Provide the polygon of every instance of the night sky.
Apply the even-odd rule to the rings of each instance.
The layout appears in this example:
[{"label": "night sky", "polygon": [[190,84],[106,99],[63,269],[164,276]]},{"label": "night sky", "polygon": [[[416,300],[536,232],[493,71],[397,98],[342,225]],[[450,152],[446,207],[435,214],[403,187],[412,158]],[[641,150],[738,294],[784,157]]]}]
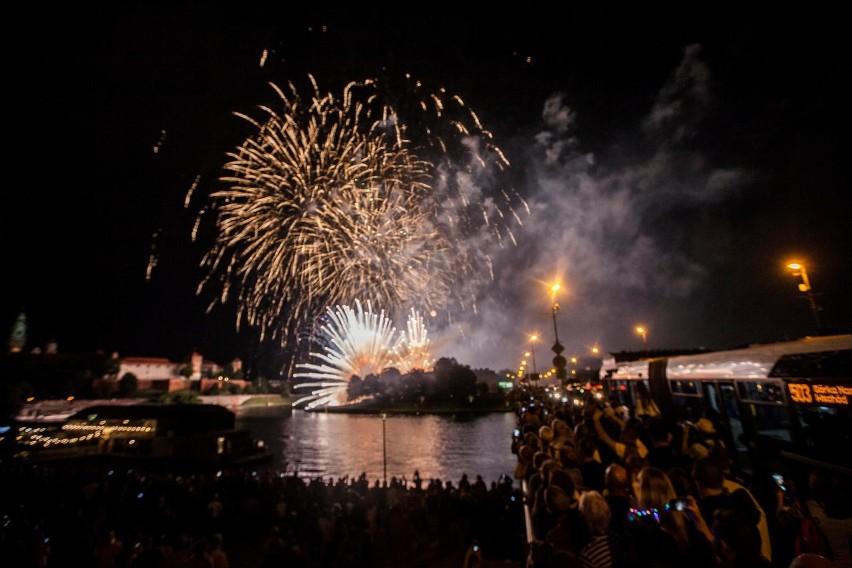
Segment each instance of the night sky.
[{"label": "night sky", "polygon": [[[16,22],[26,39],[6,47],[9,132],[2,229],[4,278],[2,320],[9,330],[22,309],[28,317],[30,349],[55,339],[61,352],[116,351],[121,354],[185,359],[193,349],[222,365],[235,356],[255,362],[252,333],[235,331],[234,308],[226,304],[205,314],[210,297],[195,294],[205,272],[198,264],[212,242],[209,226],[194,243],[190,235],[204,195],[224,187],[218,180],[226,154],[249,135],[246,123],[233,115],[276,100],[268,82],[301,81],[311,72],[323,91],[336,91],[350,81],[410,73],[458,93],[478,115],[512,165],[513,186],[529,206],[513,248],[495,251],[494,277],[476,314],[461,314],[459,327],[430,331],[437,356],[450,356],[475,368],[516,369],[532,332],[543,337],[536,353],[540,368],[552,356],[553,328],[547,284],[560,279],[558,332],[568,354],[584,354],[594,344],[610,352],[643,348],[634,325],[648,327],[648,349],[724,348],[814,334],[813,314],[784,263],[795,257],[805,262],[819,305],[824,332],[848,332],[852,321],[852,241],[847,154],[840,151],[849,120],[847,79],[850,61],[840,14],[766,2],[723,10],[716,4],[668,9],[593,3],[552,12],[546,4],[526,3],[480,9],[439,3],[315,9],[242,2],[219,8],[181,3],[142,2],[25,7]],[[187,191],[198,180],[191,203],[185,205]],[[158,261],[147,278],[152,254]]]}]

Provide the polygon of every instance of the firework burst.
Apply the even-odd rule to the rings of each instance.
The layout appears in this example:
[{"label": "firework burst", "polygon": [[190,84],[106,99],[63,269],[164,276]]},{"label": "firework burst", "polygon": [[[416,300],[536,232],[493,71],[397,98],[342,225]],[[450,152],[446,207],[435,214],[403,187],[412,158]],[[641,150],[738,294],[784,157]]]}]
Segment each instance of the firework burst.
[{"label": "firework burst", "polygon": [[309,395],[296,401],[294,405],[309,408],[326,405],[336,406],[346,404],[349,383],[353,376],[364,378],[370,375],[380,376],[385,369],[393,367],[405,373],[415,369],[430,370],[434,362],[431,354],[427,331],[419,314],[412,309],[408,321],[408,333],[398,332],[384,312],[374,313],[369,300],[365,311],[360,301],[356,300],[355,309],[345,305],[326,309],[329,323],[320,327],[324,342],[327,346],[325,352],[310,353],[317,363],[302,363],[295,366],[303,371],[294,373],[294,378],[307,380],[296,385],[296,389],[313,389]]},{"label": "firework burst", "polygon": [[428,331],[421,316],[412,308],[407,321],[407,331],[402,342],[397,347],[395,353],[395,366],[402,374],[406,374],[416,369],[423,370],[429,370],[433,368],[435,361],[432,352],[431,341],[428,337]]},{"label": "firework burst", "polygon": [[499,199],[487,197],[481,184],[491,184],[508,163],[476,116],[460,99],[442,92],[425,94],[418,82],[412,84],[409,100],[418,104],[389,105],[376,80],[348,84],[340,97],[322,93],[311,76],[312,95],[303,97],[291,82],[287,92],[272,84],[281,103],[276,109],[262,106],[262,121],[240,114],[257,132],[231,153],[221,180],[229,187],[211,194],[217,229],[216,241],[201,263],[209,270],[198,291],[213,282],[220,291],[210,306],[237,297],[237,329],[243,321],[259,331],[260,339],[275,338],[296,357],[296,342],[302,332],[313,338],[315,326],[328,306],[341,305],[363,297],[395,317],[410,308],[448,316],[454,310],[475,309],[480,282],[491,277],[489,249],[513,240],[507,219],[516,218],[509,189],[498,188]]}]

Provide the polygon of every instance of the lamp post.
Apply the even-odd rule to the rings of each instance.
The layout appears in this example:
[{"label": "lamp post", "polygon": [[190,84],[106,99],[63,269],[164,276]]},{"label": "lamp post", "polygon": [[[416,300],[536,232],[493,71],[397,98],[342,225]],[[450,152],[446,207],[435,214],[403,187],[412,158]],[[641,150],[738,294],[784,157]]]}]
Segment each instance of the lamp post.
[{"label": "lamp post", "polygon": [[383,448],[383,481],[386,487],[387,483],[387,462],[386,439],[386,422],[387,414],[382,412],[382,426]]},{"label": "lamp post", "polygon": [[535,358],[535,354],[534,347],[535,341],[537,341],[538,337],[537,335],[530,335],[531,354],[533,370],[533,376],[537,378],[537,370]]},{"label": "lamp post", "polygon": [[566,367],[567,360],[562,355],[564,348],[560,343],[558,337],[558,332],[556,318],[556,312],[560,309],[559,304],[555,301],[556,297],[556,293],[561,287],[559,283],[555,283],[550,286],[551,296],[551,307],[554,330],[555,340],[552,350],[556,355],[553,360],[553,364],[556,371],[557,378],[564,384],[567,378]]},{"label": "lamp post", "polygon": [[555,337],[555,341],[557,345],[559,344],[557,324],[556,321],[556,313],[560,308],[559,304],[555,301],[556,293],[560,288],[560,284],[556,283],[551,286],[551,307]]},{"label": "lamp post", "polygon": [[819,312],[820,308],[816,302],[815,295],[812,289],[806,269],[803,263],[796,262],[792,262],[787,265],[787,268],[791,269],[794,276],[800,276],[802,280],[798,285],[799,291],[803,293],[806,298],[809,302],[813,314],[817,335],[821,334],[821,324],[818,311]]},{"label": "lamp post", "polygon": [[647,344],[647,329],[643,326],[639,326],[635,327],[635,332],[640,335],[640,336],[642,340],[643,344]]}]

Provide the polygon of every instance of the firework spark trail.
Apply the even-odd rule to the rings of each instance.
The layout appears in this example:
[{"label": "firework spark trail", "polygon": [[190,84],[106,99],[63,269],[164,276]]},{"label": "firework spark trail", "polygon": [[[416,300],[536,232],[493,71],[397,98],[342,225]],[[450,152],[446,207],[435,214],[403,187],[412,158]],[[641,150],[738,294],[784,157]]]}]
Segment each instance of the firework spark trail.
[{"label": "firework spark trail", "polygon": [[429,371],[434,364],[428,332],[420,315],[412,308],[407,323],[407,333],[398,333],[383,311],[377,314],[373,312],[369,300],[365,311],[360,301],[356,300],[356,309],[343,305],[326,311],[331,323],[320,327],[327,344],[325,353],[310,353],[322,363],[301,363],[296,367],[306,371],[294,373],[294,378],[309,379],[296,385],[296,389],[309,388],[313,389],[310,394],[294,402],[294,406],[314,407],[328,405],[336,406],[353,402],[347,400],[349,383],[353,376],[364,378],[370,375],[381,375],[386,368],[394,367],[404,374],[415,369]]},{"label": "firework spark trail", "polygon": [[402,374],[406,374],[416,369],[427,370],[433,368],[435,360],[432,354],[431,341],[428,337],[428,331],[421,316],[412,308],[407,321],[407,333],[404,341],[398,347],[395,354],[395,365]]},{"label": "firework spark trail", "polygon": [[296,367],[305,371],[294,373],[294,378],[309,379],[296,385],[296,389],[309,388],[314,389],[311,394],[296,401],[295,406],[304,405],[308,408],[325,405],[337,406],[347,403],[347,389],[352,376],[364,378],[370,375],[380,375],[386,368],[395,367],[404,373],[416,368],[427,370],[432,366],[427,331],[419,314],[412,310],[408,322],[408,334],[399,333],[384,312],[374,313],[368,300],[366,311],[357,299],[355,308],[340,306],[326,309],[330,322],[320,328],[326,339],[327,346],[325,353],[310,353],[319,363],[301,363]]},{"label": "firework spark trail", "polygon": [[266,119],[259,121],[240,113],[258,132],[229,154],[222,180],[229,187],[211,194],[218,232],[217,241],[201,262],[209,274],[199,285],[199,294],[206,285],[221,285],[221,291],[208,308],[237,296],[237,329],[244,322],[258,330],[261,339],[278,338],[283,346],[293,347],[297,331],[313,328],[327,306],[347,304],[354,298],[369,298],[393,317],[410,308],[441,313],[448,320],[453,310],[473,309],[491,265],[490,250],[514,239],[506,219],[520,220],[513,208],[514,193],[501,186],[495,193],[503,200],[486,197],[480,183],[491,183],[509,164],[471,111],[458,96],[445,99],[445,92],[425,94],[419,82],[412,91],[417,104],[390,106],[374,80],[348,84],[340,98],[321,92],[311,76],[312,96],[303,98],[291,82],[289,94],[273,84],[281,103],[279,110],[261,106]]}]

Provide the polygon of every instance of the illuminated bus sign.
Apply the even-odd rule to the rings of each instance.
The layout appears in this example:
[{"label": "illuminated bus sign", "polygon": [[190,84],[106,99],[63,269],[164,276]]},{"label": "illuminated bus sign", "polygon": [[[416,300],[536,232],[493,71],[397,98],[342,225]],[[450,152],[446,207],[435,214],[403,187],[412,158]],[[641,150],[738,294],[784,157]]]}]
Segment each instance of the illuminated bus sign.
[{"label": "illuminated bus sign", "polygon": [[790,399],[793,403],[825,406],[832,405],[849,406],[852,395],[852,385],[836,383],[835,384],[819,383],[795,383],[791,382],[787,384]]}]

